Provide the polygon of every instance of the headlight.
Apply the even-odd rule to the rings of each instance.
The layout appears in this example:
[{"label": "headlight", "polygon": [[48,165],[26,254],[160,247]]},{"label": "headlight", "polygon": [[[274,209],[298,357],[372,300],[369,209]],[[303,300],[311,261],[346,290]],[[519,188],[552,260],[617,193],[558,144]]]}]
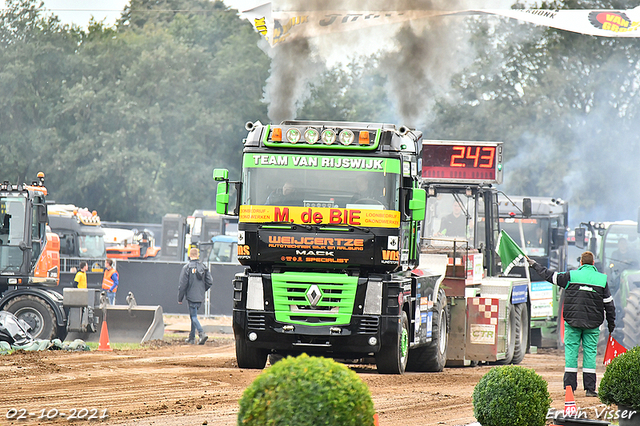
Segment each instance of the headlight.
[{"label": "headlight", "polygon": [[297,129],[295,128],[291,128],[287,130],[286,134],[287,140],[291,143],[295,144],[295,143],[299,142],[299,141],[301,137],[301,132]]},{"label": "headlight", "polygon": [[339,134],[339,138],[340,142],[344,145],[349,145],[353,143],[355,137],[353,131],[346,129]]},{"label": "headlight", "polygon": [[309,128],[305,131],[304,136],[305,140],[310,144],[315,144],[319,139],[319,133],[316,129],[312,128]]},{"label": "headlight", "polygon": [[330,145],[336,142],[336,136],[337,138],[336,132],[330,129],[325,129],[322,133],[321,137],[324,144]]}]

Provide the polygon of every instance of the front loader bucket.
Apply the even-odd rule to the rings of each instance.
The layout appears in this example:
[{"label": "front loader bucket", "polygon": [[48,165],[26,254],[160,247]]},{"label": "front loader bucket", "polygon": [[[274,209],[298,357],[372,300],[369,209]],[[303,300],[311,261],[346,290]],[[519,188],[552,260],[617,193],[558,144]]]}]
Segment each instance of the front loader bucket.
[{"label": "front loader bucket", "polygon": [[[152,340],[163,339],[164,333],[163,311],[161,306],[140,306],[130,307],[126,305],[111,305],[106,308],[106,316],[109,338],[110,342],[123,343],[142,343]],[[66,340],[72,340],[76,338],[82,339],[86,341],[95,342],[99,342],[100,332],[94,333],[69,333]],[[99,319],[96,329],[100,331],[103,315],[103,310],[96,307],[94,313]]]}]

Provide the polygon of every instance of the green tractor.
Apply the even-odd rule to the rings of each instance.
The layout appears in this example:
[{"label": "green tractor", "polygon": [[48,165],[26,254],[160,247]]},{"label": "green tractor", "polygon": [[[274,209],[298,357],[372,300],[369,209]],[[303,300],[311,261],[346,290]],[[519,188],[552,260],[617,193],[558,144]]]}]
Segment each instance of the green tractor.
[{"label": "green tractor", "polygon": [[[596,256],[596,268],[608,276],[608,282],[616,308],[616,328],[612,336],[627,348],[631,348],[640,344],[640,227],[637,222],[629,221],[621,221],[595,224],[593,222],[581,224],[580,228],[576,228],[576,245],[581,248],[590,249]],[[586,229],[592,232],[588,247],[584,245]],[[607,333],[601,333],[601,347],[606,341]]]}]

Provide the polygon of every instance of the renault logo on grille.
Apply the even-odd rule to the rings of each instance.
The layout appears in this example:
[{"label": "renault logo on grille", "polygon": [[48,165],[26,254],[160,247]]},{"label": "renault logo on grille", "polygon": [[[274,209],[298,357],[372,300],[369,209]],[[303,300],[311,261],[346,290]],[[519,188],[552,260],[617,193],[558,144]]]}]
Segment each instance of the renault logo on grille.
[{"label": "renault logo on grille", "polygon": [[320,301],[322,297],[322,293],[317,285],[313,284],[315,285],[311,285],[306,293],[306,296],[309,302],[312,307],[316,307],[317,305]]}]

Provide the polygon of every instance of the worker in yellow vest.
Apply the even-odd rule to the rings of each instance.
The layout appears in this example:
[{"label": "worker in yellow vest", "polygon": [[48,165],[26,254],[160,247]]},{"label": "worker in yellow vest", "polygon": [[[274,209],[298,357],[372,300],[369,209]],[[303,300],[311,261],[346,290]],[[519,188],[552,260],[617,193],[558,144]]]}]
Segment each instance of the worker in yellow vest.
[{"label": "worker in yellow vest", "polygon": [[117,289],[119,281],[118,273],[115,269],[113,259],[107,258],[105,263],[106,267],[103,278],[102,284],[102,288],[106,293],[109,300],[110,305],[115,305],[115,301]]},{"label": "worker in yellow vest", "polygon": [[88,266],[87,262],[83,261],[79,263],[79,269],[74,278],[74,286],[75,288],[79,288],[86,289],[87,287],[87,278],[86,273],[88,270]]}]

